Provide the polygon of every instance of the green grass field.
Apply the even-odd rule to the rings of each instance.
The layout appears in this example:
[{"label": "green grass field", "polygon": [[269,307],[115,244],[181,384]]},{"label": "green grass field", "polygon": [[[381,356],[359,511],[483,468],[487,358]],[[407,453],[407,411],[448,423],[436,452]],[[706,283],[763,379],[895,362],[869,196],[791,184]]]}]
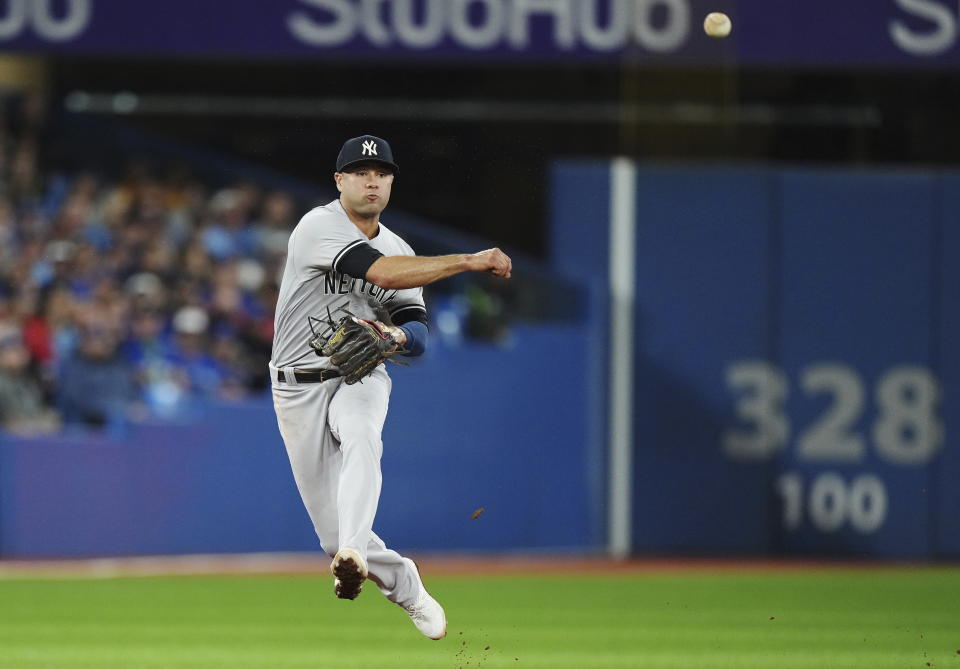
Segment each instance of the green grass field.
[{"label": "green grass field", "polygon": [[449,637],[436,643],[420,637],[402,610],[386,601],[370,584],[354,603],[334,599],[328,579],[304,577],[184,577],[95,580],[0,580],[0,669],[68,668],[111,669],[166,668],[296,668],[465,667],[568,668],[634,667],[700,669],[719,668],[960,668],[960,569],[870,569],[740,573],[655,573],[597,578],[508,576],[432,577],[427,584],[449,612]]}]

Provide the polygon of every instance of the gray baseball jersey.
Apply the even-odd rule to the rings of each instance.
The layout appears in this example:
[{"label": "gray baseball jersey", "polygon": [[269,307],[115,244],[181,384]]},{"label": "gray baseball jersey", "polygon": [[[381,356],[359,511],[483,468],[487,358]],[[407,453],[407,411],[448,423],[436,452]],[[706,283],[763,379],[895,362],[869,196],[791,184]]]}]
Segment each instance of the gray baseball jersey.
[{"label": "gray baseball jersey", "polygon": [[348,218],[338,199],[306,213],[291,233],[276,311],[272,363],[276,367],[326,368],[331,366],[327,358],[319,358],[307,344],[312,335],[307,317],[325,318],[328,307],[336,320],[339,316],[333,312],[342,305],[359,317],[380,320],[389,324],[396,320],[403,322],[426,313],[421,289],[387,290],[369,283],[362,278],[348,276],[340,271],[339,262],[356,246],[366,243],[386,256],[416,255],[407,243],[381,223],[378,235],[368,240]]}]

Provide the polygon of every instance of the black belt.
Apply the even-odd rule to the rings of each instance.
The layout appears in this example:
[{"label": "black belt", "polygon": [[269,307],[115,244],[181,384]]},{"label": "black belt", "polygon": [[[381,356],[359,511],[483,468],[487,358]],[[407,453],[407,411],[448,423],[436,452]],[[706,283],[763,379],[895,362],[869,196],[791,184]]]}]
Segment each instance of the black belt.
[{"label": "black belt", "polygon": [[[297,383],[321,383],[341,376],[340,372],[335,370],[324,369],[320,370],[294,370],[293,375]],[[278,382],[285,383],[286,379],[283,371],[278,369],[277,378]]]}]

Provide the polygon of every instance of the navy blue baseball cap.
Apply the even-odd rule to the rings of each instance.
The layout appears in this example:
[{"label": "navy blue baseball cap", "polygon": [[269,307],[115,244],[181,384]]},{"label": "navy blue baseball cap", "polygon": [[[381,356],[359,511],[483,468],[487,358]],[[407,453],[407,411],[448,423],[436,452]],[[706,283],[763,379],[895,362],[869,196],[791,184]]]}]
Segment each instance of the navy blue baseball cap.
[{"label": "navy blue baseball cap", "polygon": [[364,162],[375,162],[388,166],[396,174],[400,170],[394,161],[391,148],[387,141],[371,135],[364,135],[359,137],[348,139],[343,145],[338,155],[336,163],[336,171],[341,172],[354,165]]}]

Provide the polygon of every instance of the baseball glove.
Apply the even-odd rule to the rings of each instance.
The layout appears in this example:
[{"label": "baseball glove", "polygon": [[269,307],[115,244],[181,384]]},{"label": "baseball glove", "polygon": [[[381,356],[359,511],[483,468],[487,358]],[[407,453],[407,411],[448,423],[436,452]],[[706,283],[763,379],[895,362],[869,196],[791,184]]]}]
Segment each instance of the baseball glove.
[{"label": "baseball glove", "polygon": [[327,321],[329,336],[315,335],[309,342],[311,347],[320,355],[329,357],[332,364],[336,366],[348,385],[355,384],[373,372],[380,363],[386,361],[392,356],[403,351],[394,337],[377,322],[357,317],[343,309],[347,314],[335,323],[328,313]]}]

